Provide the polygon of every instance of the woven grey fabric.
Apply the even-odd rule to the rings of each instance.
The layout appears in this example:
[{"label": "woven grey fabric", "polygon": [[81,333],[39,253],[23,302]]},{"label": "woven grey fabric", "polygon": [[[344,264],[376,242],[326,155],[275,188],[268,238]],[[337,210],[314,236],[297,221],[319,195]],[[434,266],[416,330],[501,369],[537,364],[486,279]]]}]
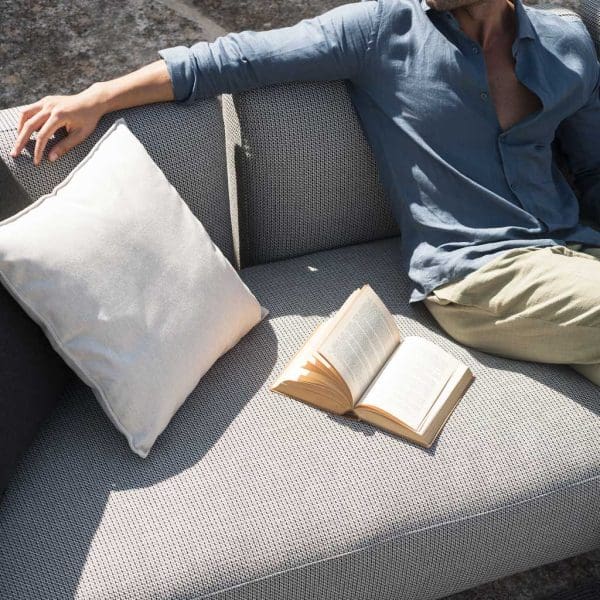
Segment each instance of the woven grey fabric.
[{"label": "woven grey fabric", "polygon": [[576,10],[581,16],[595,42],[597,50],[600,54],[600,4],[599,0],[580,0]]},{"label": "woven grey fabric", "polygon": [[[16,126],[19,115],[18,107],[0,111],[0,157],[29,196],[17,200],[22,205],[27,205],[40,196],[50,192],[85,156],[116,119],[122,117],[175,188],[205,226],[215,243],[229,260],[234,261],[227,184],[223,123],[220,105],[215,98],[184,107],[171,103],[163,103],[112,112],[102,118],[95,132],[84,142],[65,155],[54,164],[44,160],[38,168],[34,166],[31,158],[34,147],[34,139],[30,140],[21,157],[13,158],[9,154],[16,137]],[[54,141],[48,144],[48,150],[65,135],[62,129]],[[0,169],[0,184],[6,177],[6,169]],[[0,200],[4,201],[4,193],[0,190]]]},{"label": "woven grey fabric", "polygon": [[[83,385],[73,386],[24,459],[0,508],[0,597],[4,599],[105,598],[195,600],[202,598],[271,600],[326,599],[429,600],[512,573],[592,549],[600,544],[600,407],[597,388],[568,367],[508,360],[459,346],[444,335],[422,304],[408,306],[409,282],[398,266],[399,239],[394,238],[244,269],[241,276],[272,314],[211,368],[144,461],[133,456]],[[369,282],[396,317],[401,333],[428,337],[465,362],[477,376],[432,449],[425,450],[368,426],[327,414],[267,390],[269,385],[318,324],[332,314],[355,288]]]},{"label": "woven grey fabric", "polygon": [[343,81],[293,83],[265,87],[230,96],[222,96],[229,162],[236,170],[230,169],[230,190],[237,198],[241,257],[242,265],[258,264],[329,248],[382,238],[399,233],[388,200],[380,183],[375,161]]}]

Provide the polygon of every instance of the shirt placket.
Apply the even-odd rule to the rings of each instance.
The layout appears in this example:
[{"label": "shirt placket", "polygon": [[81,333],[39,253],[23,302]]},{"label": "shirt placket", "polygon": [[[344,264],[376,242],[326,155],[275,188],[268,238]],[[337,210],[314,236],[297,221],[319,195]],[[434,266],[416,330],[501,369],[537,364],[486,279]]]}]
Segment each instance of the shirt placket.
[{"label": "shirt placket", "polygon": [[456,33],[458,46],[466,60],[472,63],[477,77],[479,100],[484,103],[484,110],[491,113],[491,117],[497,122],[497,118],[490,92],[484,55],[480,45],[465,34],[460,27],[459,23],[449,11],[445,11],[443,14],[445,18]]},{"label": "shirt placket", "polygon": [[[511,144],[516,133],[529,122],[534,118],[536,118],[538,113],[536,112],[508,129],[500,133],[498,137],[498,146],[502,160],[503,167],[507,183],[513,194],[519,201],[521,206],[533,214],[533,206],[530,206],[527,197],[524,193],[524,184],[520,180],[521,174],[517,168],[520,162],[519,149],[523,146],[519,144]],[[524,82],[524,75],[521,70],[521,64],[518,57],[521,43],[519,39],[516,39],[512,47],[512,53],[515,60],[515,73],[518,80],[536,94],[540,100],[543,109],[544,101],[539,92],[535,90],[530,82]]]},{"label": "shirt placket", "polygon": [[[502,131],[491,95],[483,50],[479,44],[467,36],[462,30],[458,22],[450,12],[445,12],[444,16],[457,34],[459,47],[464,57],[474,65],[474,71],[477,75],[479,87],[479,101],[485,104],[483,109],[495,123],[498,129],[497,146],[506,183],[511,193],[513,203],[530,213],[538,222],[545,224],[535,213],[539,208],[532,204],[526,191],[524,183],[521,179],[523,173],[518,170],[522,158],[519,154],[521,146],[518,141],[512,143],[515,139],[515,135],[533,119],[537,117],[537,113],[526,118],[507,130]],[[520,64],[518,57],[521,41],[517,37],[512,46],[512,53],[515,60],[515,67],[518,80],[534,92],[540,99],[543,106],[544,100],[542,96],[526,78],[519,68]]]},{"label": "shirt placket", "polygon": [[515,73],[518,81],[538,97],[541,104],[541,108],[498,135],[498,145],[507,182],[513,194],[519,201],[522,207],[540,223],[544,228],[549,229],[562,221],[561,208],[552,199],[552,189],[542,189],[541,185],[545,178],[546,169],[536,170],[541,161],[545,165],[544,153],[552,152],[543,140],[539,138],[540,124],[537,119],[543,119],[547,107],[552,100],[534,76],[535,70],[531,68],[535,57],[531,54],[523,54],[519,60],[519,53],[528,53],[534,50],[531,40],[516,40],[513,46],[513,55],[515,59]]},{"label": "shirt placket", "polygon": [[[479,102],[483,103],[483,109],[497,126],[499,133],[497,140],[498,148],[507,184],[518,204],[524,207],[517,193],[518,185],[518,174],[511,169],[510,151],[507,147],[509,140],[508,132],[502,132],[489,87],[486,65],[482,47],[463,32],[458,22],[448,10],[444,13],[444,17],[455,31],[458,39],[458,45],[465,59],[471,62],[477,75]],[[513,47],[513,56],[517,56],[518,40],[515,40]]]}]

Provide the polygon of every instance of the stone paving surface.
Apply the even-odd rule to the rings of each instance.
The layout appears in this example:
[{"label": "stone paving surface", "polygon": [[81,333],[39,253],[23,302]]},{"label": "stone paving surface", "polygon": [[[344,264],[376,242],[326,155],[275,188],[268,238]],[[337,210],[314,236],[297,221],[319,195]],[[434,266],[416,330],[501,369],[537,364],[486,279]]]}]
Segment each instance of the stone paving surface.
[{"label": "stone paving surface", "polygon": [[332,8],[345,4],[348,0],[253,0],[191,0],[195,5],[208,16],[222,24],[229,31],[240,31],[245,29],[262,30],[292,25],[304,18],[314,17]]},{"label": "stone paving surface", "polygon": [[157,50],[174,45],[189,45],[205,37],[202,28],[196,23],[182,17],[157,0],[61,0],[42,2],[31,0],[0,0],[0,109],[30,103],[46,95],[78,93],[96,81],[112,79],[159,59]]},{"label": "stone paving surface", "polygon": [[[244,29],[253,29],[257,31],[290,25],[304,18],[310,18],[337,6],[347,3],[347,0],[208,0],[192,0],[190,1],[208,16],[217,21],[229,31],[240,31]],[[545,4],[574,7],[579,0],[546,0]],[[539,0],[525,0],[527,4],[533,5],[537,4]]]},{"label": "stone paving surface", "polygon": [[[227,31],[262,30],[294,24],[301,19],[314,16],[345,2],[341,0],[124,0],[56,0],[52,3],[32,0],[0,0],[0,109],[33,102],[46,95],[77,93],[95,81],[112,79],[158,59],[157,50],[176,45],[190,45],[197,41],[214,38],[215,24],[207,25],[203,15],[209,17]],[[544,600],[552,594],[592,581],[600,581],[600,550],[520,574],[453,596],[447,600]],[[573,3],[578,0],[566,0],[562,5]]]}]

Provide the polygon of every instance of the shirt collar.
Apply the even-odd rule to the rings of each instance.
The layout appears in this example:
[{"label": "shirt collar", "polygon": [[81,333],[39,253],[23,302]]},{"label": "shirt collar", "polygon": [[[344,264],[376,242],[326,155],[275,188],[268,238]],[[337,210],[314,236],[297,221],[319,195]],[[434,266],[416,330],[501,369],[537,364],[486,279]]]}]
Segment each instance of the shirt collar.
[{"label": "shirt collar", "polygon": [[[521,0],[513,0],[515,6],[515,10],[517,21],[517,38],[520,39],[524,38],[535,39],[535,33],[531,22],[524,6]],[[425,0],[421,0],[420,4],[425,12],[432,10]]]}]

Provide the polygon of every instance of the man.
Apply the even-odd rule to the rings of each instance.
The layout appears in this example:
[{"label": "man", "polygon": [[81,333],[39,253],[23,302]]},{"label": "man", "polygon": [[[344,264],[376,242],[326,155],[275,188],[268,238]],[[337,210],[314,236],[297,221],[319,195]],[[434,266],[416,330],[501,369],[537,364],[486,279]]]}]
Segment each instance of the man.
[{"label": "man", "polygon": [[[423,301],[445,332],[464,344],[493,353],[525,360],[568,364],[600,386],[600,230],[579,221],[582,216],[592,225],[600,226],[600,127],[599,66],[592,40],[582,23],[505,0],[381,0],[347,4],[289,27],[267,31],[231,33],[212,42],[160,50],[162,59],[113,81],[96,83],[78,95],[47,97],[25,108],[20,120],[13,155],[18,155],[34,130],[39,129],[33,160],[38,165],[49,137],[63,125],[70,134],[52,150],[57,157],[87,137],[105,112],[147,103],[172,100],[185,104],[208,96],[293,80],[348,79],[351,97],[376,158],[402,232],[402,260],[414,284],[409,302]],[[554,138],[563,151],[581,196],[577,198],[553,159]]]}]

